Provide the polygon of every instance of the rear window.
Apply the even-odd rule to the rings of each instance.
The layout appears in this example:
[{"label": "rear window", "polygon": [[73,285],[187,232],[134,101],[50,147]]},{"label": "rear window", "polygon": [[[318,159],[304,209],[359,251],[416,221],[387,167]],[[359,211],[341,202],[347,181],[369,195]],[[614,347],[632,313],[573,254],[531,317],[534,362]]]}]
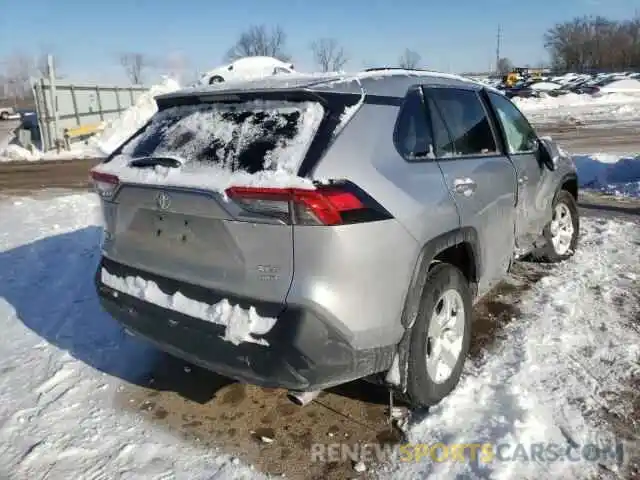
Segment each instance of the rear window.
[{"label": "rear window", "polygon": [[238,171],[254,172],[282,169],[293,171],[301,162],[324,114],[323,106],[314,102],[291,102],[266,100],[237,103],[216,103],[169,107],[157,113],[148,126],[123,148],[121,154],[130,158],[161,157],[175,158],[185,165],[200,166],[217,166],[233,172]]}]

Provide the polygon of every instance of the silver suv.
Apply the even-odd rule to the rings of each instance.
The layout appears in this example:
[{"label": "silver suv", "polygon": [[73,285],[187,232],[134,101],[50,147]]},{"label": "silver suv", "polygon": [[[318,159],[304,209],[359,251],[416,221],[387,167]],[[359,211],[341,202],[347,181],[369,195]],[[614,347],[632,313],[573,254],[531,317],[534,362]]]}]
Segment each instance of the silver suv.
[{"label": "silver suv", "polygon": [[102,306],[130,332],[147,339],[162,350],[239,381],[288,389],[301,403],[323,389],[364,377],[385,383],[415,406],[432,406],[452,391],[458,383],[472,335],[472,305],[505,276],[513,260],[527,255],[553,262],[571,257],[578,242],[577,176],[574,164],[550,139],[540,138],[520,111],[500,92],[460,77],[421,71],[373,70],[350,76],[298,76],[184,90],[156,98],[159,110],[153,119],[92,172],[94,185],[101,198],[105,223],[102,258],[95,278]]}]

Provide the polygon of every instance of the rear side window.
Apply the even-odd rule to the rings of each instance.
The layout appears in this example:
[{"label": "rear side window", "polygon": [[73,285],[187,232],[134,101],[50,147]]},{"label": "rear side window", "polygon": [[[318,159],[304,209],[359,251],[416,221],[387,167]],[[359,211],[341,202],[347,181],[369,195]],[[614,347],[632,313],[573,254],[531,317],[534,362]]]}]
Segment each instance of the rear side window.
[{"label": "rear side window", "polygon": [[449,144],[442,145],[442,151],[451,155],[459,156],[496,155],[498,150],[490,123],[480,99],[475,91],[459,89],[439,88],[429,89],[425,92],[433,101],[432,105],[436,107],[444,122],[450,135],[451,139]]},{"label": "rear side window", "polygon": [[427,117],[421,93],[418,89],[412,89],[407,94],[400,110],[396,125],[394,136],[394,140],[397,150],[405,159],[409,160],[429,157],[434,158],[433,141],[430,127],[427,121]]},{"label": "rear side window", "polygon": [[430,115],[433,133],[435,152],[438,157],[449,157],[455,155],[455,147],[450,135],[445,124],[442,116],[433,99],[427,96],[425,99]]},{"label": "rear side window", "polygon": [[311,102],[253,101],[233,104],[215,103],[170,107],[160,111],[153,118],[150,124],[124,147],[121,153],[132,158],[151,157],[169,157],[178,159],[186,165],[215,165],[231,171],[243,170],[252,173],[278,167],[292,167],[301,162],[324,114],[324,109],[319,103]]}]

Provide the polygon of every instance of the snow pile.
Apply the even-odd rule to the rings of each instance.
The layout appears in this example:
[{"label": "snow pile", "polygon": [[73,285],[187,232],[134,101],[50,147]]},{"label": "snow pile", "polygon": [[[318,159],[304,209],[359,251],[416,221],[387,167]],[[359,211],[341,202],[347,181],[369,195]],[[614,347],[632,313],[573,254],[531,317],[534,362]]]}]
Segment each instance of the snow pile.
[{"label": "snow pile", "polygon": [[17,161],[35,161],[40,160],[42,156],[41,152],[37,151],[31,151],[16,144],[9,144],[4,147],[0,149],[0,162]]},{"label": "snow pile", "polygon": [[594,189],[603,193],[622,196],[640,197],[640,156],[635,157],[620,157],[607,154],[595,154],[591,155],[577,155],[573,157],[577,167],[579,181],[582,188]]},{"label": "snow pile", "polygon": [[0,347],[0,478],[29,479],[170,478],[202,480],[261,477],[225,454],[173,434],[132,407],[123,406],[123,385],[142,382],[158,360],[157,352],[146,344],[123,334],[116,322],[100,309],[92,279],[98,262],[101,218],[96,197],[93,193],[37,200],[26,198],[0,201],[0,318],[3,340]]},{"label": "snow pile", "polygon": [[[311,180],[296,175],[299,165],[305,154],[324,115],[324,108],[317,102],[251,101],[232,105],[216,104],[173,107],[165,110],[155,117],[148,129],[123,149],[122,153],[109,162],[98,165],[95,170],[104,173],[117,175],[123,182],[203,188],[223,193],[229,186],[259,186],[313,188]],[[131,159],[150,156],[174,158],[182,164],[179,168],[160,167],[148,168],[130,167]],[[269,143],[274,147],[266,153],[262,153],[263,143]],[[290,124],[292,116],[297,115],[294,126]],[[261,162],[256,162],[260,155],[265,155]],[[293,131],[292,138],[288,138],[289,131]]]},{"label": "snow pile", "polygon": [[148,122],[151,117],[157,112],[157,106],[154,98],[159,95],[173,92],[180,89],[179,83],[173,79],[165,78],[163,82],[157,85],[152,86],[149,91],[143,94],[138,98],[137,102],[118,117],[105,125],[101,133],[91,138],[90,144],[98,148],[103,154],[107,155],[111,153]]},{"label": "snow pile", "polygon": [[4,148],[0,148],[0,162],[19,161],[30,161],[28,162],[41,161],[68,160],[90,158],[100,158],[102,154],[92,149],[85,146],[81,147],[76,147],[68,151],[64,150],[59,153],[55,151],[43,152],[34,147],[29,150],[17,144],[13,143]]},{"label": "snow pile", "polygon": [[544,95],[539,98],[527,98],[515,97],[513,100],[523,112],[532,112],[540,110],[550,110],[568,107],[572,108],[583,107],[592,107],[617,105],[640,104],[640,96],[630,95],[618,93],[613,93],[609,95],[594,95],[594,96],[583,94],[567,93],[565,95],[554,97]]},{"label": "snow pile", "polygon": [[613,122],[628,121],[637,121],[640,116],[640,95],[634,95],[618,93],[613,93],[605,95],[592,95],[570,93],[556,97],[552,97],[543,93],[541,98],[514,98],[513,100],[533,124],[555,123],[559,122],[582,123],[609,121]]},{"label": "snow pile", "polygon": [[[408,432],[410,442],[424,444],[483,444],[504,445],[505,460],[482,461],[483,453],[477,452],[478,461],[457,461],[450,456],[443,462],[433,461],[430,456],[418,462],[401,462],[392,473],[391,478],[492,478],[496,479],[573,478],[600,478],[601,471],[596,461],[586,461],[578,447],[588,444],[602,446],[614,437],[606,421],[598,415],[604,408],[618,418],[627,418],[633,405],[610,400],[630,388],[630,376],[640,373],[640,333],[634,317],[638,312],[637,300],[631,293],[640,289],[640,265],[637,261],[637,245],[640,240],[640,228],[636,224],[607,220],[583,219],[581,244],[573,259],[557,266],[526,295],[519,306],[521,314],[508,325],[502,337],[506,338],[481,366],[468,363],[460,385],[448,398],[413,423]],[[599,461],[615,472],[619,471],[614,458]],[[546,445],[535,457],[531,454],[537,443]],[[548,444],[555,444],[560,455],[554,458]],[[523,446],[518,458],[516,444]]]},{"label": "snow pile", "polygon": [[640,81],[635,79],[622,79],[613,82],[605,86],[600,89],[600,93],[631,93],[640,95]]},{"label": "snow pile", "polygon": [[225,326],[225,333],[223,339],[235,345],[245,342],[268,346],[268,342],[261,338],[255,338],[252,334],[263,335],[269,332],[276,322],[276,318],[262,317],[258,314],[253,306],[248,310],[244,310],[238,305],[232,306],[226,298],[213,305],[208,304],[191,299],[178,292],[172,295],[165,294],[155,282],[146,280],[140,277],[129,277],[123,278],[110,274],[106,269],[101,268],[101,281],[106,285],[120,292],[161,307],[212,323]]}]

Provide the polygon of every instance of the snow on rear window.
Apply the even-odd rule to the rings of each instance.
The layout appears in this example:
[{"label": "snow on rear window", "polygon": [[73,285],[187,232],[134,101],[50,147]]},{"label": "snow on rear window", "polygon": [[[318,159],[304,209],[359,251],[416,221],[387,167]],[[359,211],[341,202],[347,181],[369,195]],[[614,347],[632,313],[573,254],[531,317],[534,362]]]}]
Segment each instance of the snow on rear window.
[{"label": "snow on rear window", "polygon": [[[252,101],[232,104],[215,103],[172,107],[158,112],[146,129],[123,148],[122,154],[95,169],[101,171],[118,175],[123,182],[152,183],[209,188],[222,192],[231,185],[242,185],[313,188],[310,180],[298,178],[296,174],[324,114],[323,106],[314,102]],[[182,166],[178,168],[161,167],[143,168],[129,166],[132,160],[146,157],[169,158],[178,160]]]}]

